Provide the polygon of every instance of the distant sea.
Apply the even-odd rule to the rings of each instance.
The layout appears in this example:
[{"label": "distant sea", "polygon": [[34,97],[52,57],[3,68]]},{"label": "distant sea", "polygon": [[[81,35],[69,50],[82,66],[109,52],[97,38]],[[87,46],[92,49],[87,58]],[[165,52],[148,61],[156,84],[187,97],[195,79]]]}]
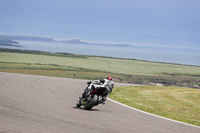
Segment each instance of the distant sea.
[{"label": "distant sea", "polygon": [[85,55],[92,55],[103,56],[114,57],[125,58],[143,60],[159,62],[171,63],[189,65],[193,65],[200,66],[200,49],[196,49],[176,48],[167,48],[152,46],[138,46],[140,45],[134,46],[114,46],[85,44],[67,43],[44,42],[34,41],[21,41],[17,40],[18,43],[19,41],[19,45],[24,47],[8,47],[0,46],[0,47],[5,48],[17,49],[32,50],[44,51],[51,52],[61,52],[78,54]]}]

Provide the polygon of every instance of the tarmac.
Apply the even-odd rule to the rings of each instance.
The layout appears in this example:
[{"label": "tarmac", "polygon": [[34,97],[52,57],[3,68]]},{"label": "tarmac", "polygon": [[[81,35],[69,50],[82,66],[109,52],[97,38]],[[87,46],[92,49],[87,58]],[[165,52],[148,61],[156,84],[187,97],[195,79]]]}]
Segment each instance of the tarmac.
[{"label": "tarmac", "polygon": [[[83,80],[62,78],[30,75],[9,73],[0,72],[0,133],[200,133],[200,128],[198,127],[187,125],[153,116],[133,109],[128,108],[110,100],[107,100],[105,105],[96,106],[91,110],[84,110],[83,107],[79,108],[76,108],[76,103],[87,85],[88,80]],[[124,84],[116,83],[115,86],[121,86],[134,85],[132,84]]]}]

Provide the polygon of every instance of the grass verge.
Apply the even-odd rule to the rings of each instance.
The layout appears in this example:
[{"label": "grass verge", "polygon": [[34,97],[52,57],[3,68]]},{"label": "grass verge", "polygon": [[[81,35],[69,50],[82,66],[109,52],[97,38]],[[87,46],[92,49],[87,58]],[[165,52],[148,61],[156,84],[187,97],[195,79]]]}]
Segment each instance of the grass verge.
[{"label": "grass verge", "polygon": [[160,63],[144,61],[135,60],[127,59],[112,58],[98,57],[87,56],[77,55],[65,53],[53,53],[37,51],[20,50],[2,49],[0,47],[0,62],[26,63],[36,64],[55,64],[59,66],[68,66],[82,68],[90,69],[94,70],[114,73],[125,74],[135,75],[158,76],[188,76],[193,77],[191,76],[195,75],[200,78],[200,67],[198,66],[188,66],[173,64]]},{"label": "grass verge", "polygon": [[91,79],[95,79],[103,78],[109,75],[113,77],[115,81],[119,82],[140,84],[147,85],[157,85],[172,86],[176,86],[196,88],[200,88],[200,66],[188,66],[173,64],[160,63],[136,60],[115,58],[102,57],[98,57],[79,55],[72,54],[66,53],[54,53],[38,51],[23,50],[7,49],[0,48],[0,71],[5,72],[10,72],[30,74],[38,74],[48,76],[64,77],[69,78]]},{"label": "grass verge", "polygon": [[123,74],[106,72],[98,70],[83,68],[74,67],[68,66],[63,66],[55,64],[46,64],[36,63],[16,62],[0,62],[0,71],[3,72],[21,73],[25,74],[40,75],[58,77],[68,78],[85,79],[89,80],[102,79],[108,76],[112,76],[115,82],[130,83],[148,85],[157,85],[154,83],[162,83],[163,85],[170,86],[179,86],[190,87],[192,88],[194,84],[198,84],[200,80],[199,78],[183,77],[184,76],[179,77],[175,76],[176,77],[157,76],[137,75]]},{"label": "grass verge", "polygon": [[164,86],[160,87],[156,86],[134,86],[132,87],[119,87],[115,88],[109,97],[112,99],[135,108],[151,113],[168,118],[180,121],[194,125],[200,126],[200,91],[199,89],[195,89],[180,87],[168,87]]}]

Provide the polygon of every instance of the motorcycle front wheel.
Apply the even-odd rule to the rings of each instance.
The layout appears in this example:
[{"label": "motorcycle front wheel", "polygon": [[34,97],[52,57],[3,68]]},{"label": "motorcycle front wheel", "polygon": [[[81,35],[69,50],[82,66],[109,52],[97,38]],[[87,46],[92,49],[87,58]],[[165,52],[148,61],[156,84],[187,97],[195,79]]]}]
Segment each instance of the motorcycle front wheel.
[{"label": "motorcycle front wheel", "polygon": [[82,104],[81,103],[81,99],[80,97],[77,103],[76,102],[76,107],[80,107]]}]

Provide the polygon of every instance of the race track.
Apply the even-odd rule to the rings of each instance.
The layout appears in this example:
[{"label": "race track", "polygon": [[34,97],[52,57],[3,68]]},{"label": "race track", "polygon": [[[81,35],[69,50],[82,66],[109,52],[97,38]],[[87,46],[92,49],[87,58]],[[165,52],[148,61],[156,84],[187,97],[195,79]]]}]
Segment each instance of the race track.
[{"label": "race track", "polygon": [[[90,111],[83,110],[75,107],[75,105],[79,97],[86,86],[87,80],[80,80],[60,78],[53,77],[37,76],[19,74],[5,73],[0,72],[0,133],[200,133],[200,128],[187,125],[163,119],[133,110],[108,100],[106,104],[95,107]],[[115,86],[121,86],[126,84],[115,84]]]}]

